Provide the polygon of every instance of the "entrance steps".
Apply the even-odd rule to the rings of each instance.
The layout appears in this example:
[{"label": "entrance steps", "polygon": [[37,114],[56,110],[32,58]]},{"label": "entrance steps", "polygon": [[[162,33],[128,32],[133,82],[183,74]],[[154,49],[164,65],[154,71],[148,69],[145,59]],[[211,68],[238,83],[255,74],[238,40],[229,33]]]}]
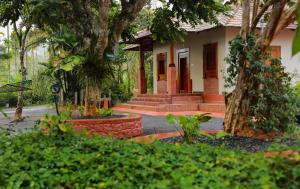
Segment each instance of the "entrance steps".
[{"label": "entrance steps", "polygon": [[225,112],[225,106],[223,102],[217,103],[204,103],[203,98],[201,94],[188,94],[166,95],[156,95],[144,94],[142,95],[138,95],[128,102],[126,103],[117,105],[116,107],[134,110],[148,111],[159,112],[167,112],[190,111],[196,111],[217,112]]}]

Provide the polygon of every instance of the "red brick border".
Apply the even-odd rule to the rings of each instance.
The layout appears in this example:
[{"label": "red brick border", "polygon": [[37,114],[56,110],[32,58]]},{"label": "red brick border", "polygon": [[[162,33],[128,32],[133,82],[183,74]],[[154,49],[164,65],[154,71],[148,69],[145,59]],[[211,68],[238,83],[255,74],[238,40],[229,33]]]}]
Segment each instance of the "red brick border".
[{"label": "red brick border", "polygon": [[131,114],[127,117],[122,118],[100,119],[80,119],[68,120],[67,122],[71,123],[76,131],[82,131],[86,130],[88,133],[92,135],[111,136],[115,138],[127,138],[140,135],[143,133],[142,122],[142,117],[139,115],[135,115]]}]

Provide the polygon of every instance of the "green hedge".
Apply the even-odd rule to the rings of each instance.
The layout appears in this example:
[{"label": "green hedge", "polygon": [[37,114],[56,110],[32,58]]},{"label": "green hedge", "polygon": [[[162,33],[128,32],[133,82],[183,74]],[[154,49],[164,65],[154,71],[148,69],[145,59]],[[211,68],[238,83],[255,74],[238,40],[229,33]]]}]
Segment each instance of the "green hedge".
[{"label": "green hedge", "polygon": [[148,145],[133,142],[118,140],[95,138],[91,139],[83,136],[77,136],[67,135],[63,137],[45,136],[39,133],[31,133],[9,138],[2,135],[0,145],[0,187],[11,189],[24,188],[122,188],[126,189],[141,188],[208,188],[216,189],[227,188],[300,188],[300,168],[299,161],[290,161],[284,158],[266,158],[261,154],[249,154],[211,147],[207,145],[176,145],[160,143],[159,142]]},{"label": "green hedge", "polygon": [[13,107],[16,106],[17,102],[17,93],[1,93],[0,96],[0,107],[5,107],[7,103],[11,106],[9,107]]}]

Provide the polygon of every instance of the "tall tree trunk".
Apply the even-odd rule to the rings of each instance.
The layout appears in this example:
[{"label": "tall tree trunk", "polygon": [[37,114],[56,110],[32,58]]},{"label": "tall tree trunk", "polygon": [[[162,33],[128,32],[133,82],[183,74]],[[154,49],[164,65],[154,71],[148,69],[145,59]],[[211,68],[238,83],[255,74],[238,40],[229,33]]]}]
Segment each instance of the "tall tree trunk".
[{"label": "tall tree trunk", "polygon": [[[30,31],[32,27],[31,25],[23,25],[22,27],[21,23],[18,29],[16,23],[13,23],[14,31],[16,34],[18,40],[20,51],[20,62],[21,72],[22,78],[20,86],[20,90],[18,93],[18,98],[17,105],[15,113],[15,120],[21,120],[22,118],[23,105],[24,93],[24,89],[26,80],[27,72],[24,60],[25,59],[26,47],[26,42],[28,34]],[[25,27],[25,29],[23,32],[23,27]]]},{"label": "tall tree trunk", "polygon": [[97,88],[93,86],[88,83],[86,84],[85,97],[85,106],[84,115],[87,116],[95,116],[96,114],[96,100],[97,92],[98,92]]},{"label": "tall tree trunk", "polygon": [[[226,105],[226,111],[224,123],[224,131],[233,134],[237,134],[239,131],[245,129],[243,128],[247,126],[247,116],[249,109],[249,100],[246,93],[247,91],[247,79],[245,75],[245,70],[248,63],[244,62],[243,66],[240,67],[239,70],[236,87],[229,98],[230,99],[226,99],[227,104]],[[244,0],[242,3],[243,14],[242,17],[242,25],[241,29],[240,34],[243,38],[244,39],[246,39],[248,33],[250,28],[249,29],[250,21],[250,0]]]},{"label": "tall tree trunk", "polygon": [[21,120],[22,118],[23,105],[24,93],[24,89],[26,80],[27,72],[25,65],[24,59],[25,55],[25,50],[23,47],[20,52],[20,60],[21,72],[22,78],[20,87],[20,91],[18,92],[18,96],[17,105],[15,113],[15,120]]}]

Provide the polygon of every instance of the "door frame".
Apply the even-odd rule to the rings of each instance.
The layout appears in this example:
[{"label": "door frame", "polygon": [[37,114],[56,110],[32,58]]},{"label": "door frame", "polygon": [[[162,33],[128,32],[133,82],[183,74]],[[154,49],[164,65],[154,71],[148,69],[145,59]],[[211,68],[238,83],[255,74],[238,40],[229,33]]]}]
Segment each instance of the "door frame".
[{"label": "door frame", "polygon": [[187,58],[187,76],[188,79],[187,84],[188,84],[186,93],[191,93],[192,91],[191,75],[190,70],[190,52],[189,48],[184,48],[176,51],[177,61],[177,69],[176,74],[177,72],[176,80],[177,88],[177,92],[180,93],[180,58]]}]

